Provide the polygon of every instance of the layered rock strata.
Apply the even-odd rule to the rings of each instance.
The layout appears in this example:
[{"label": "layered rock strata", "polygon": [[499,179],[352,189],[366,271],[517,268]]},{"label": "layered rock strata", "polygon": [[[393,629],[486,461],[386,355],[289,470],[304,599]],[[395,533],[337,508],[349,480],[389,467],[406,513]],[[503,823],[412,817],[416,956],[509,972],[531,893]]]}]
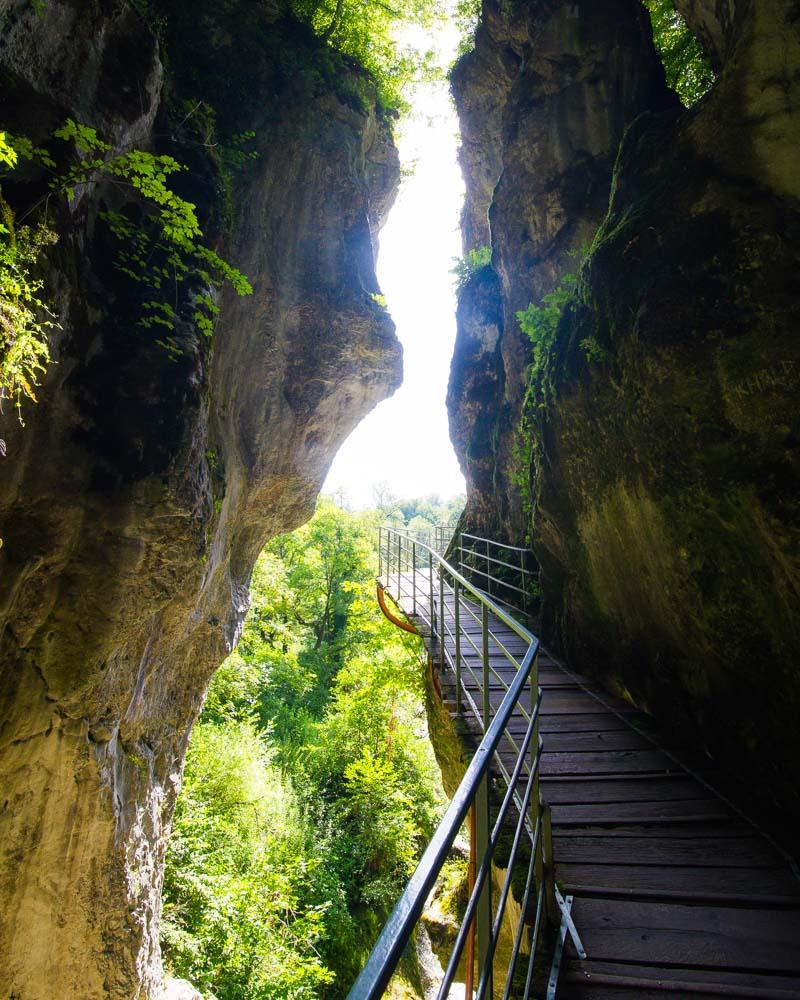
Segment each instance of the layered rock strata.
[{"label": "layered rock strata", "polygon": [[[267,5],[173,5],[159,39],[127,5],[49,1],[38,14],[27,1],[0,2],[3,126],[43,142],[67,116],[95,127],[120,150],[134,145],[172,154],[192,167],[184,182],[219,247],[253,282],[253,296],[221,295],[214,339],[209,345],[189,321],[179,321],[168,353],[133,318],[98,213],[121,196],[104,182],[83,187],[56,219],[61,238],[48,263],[48,290],[61,322],[38,406],[25,406],[23,428],[7,405],[1,425],[8,452],[0,468],[0,600],[2,673],[0,687],[0,993],[26,1000],[55,996],[154,998],[163,990],[158,940],[160,882],[168,831],[189,733],[213,671],[236,641],[245,611],[250,570],[266,539],[307,519],[336,448],[357,422],[401,381],[401,351],[388,315],[375,300],[375,239],[400,177],[389,126],[376,110],[375,88],[359,69],[339,61],[326,77],[331,56],[308,32]],[[254,132],[254,152],[222,194],[218,174],[185,119],[211,106],[229,134]],[[5,184],[2,195],[19,211],[31,192]]]}]

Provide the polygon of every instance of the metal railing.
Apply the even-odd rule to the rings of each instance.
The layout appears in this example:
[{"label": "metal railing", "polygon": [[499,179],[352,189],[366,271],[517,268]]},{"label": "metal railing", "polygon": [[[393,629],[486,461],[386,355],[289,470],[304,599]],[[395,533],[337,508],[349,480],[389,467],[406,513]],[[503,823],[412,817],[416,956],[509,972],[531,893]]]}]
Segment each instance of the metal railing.
[{"label": "metal railing", "polygon": [[529,619],[538,593],[538,569],[535,565],[533,555],[529,549],[498,542],[490,539],[462,532],[459,539],[458,552],[461,572],[497,602]]},{"label": "metal railing", "polygon": [[382,528],[381,532],[391,530],[429,546],[440,555],[444,556],[455,538],[452,553],[460,573],[497,603],[530,621],[539,593],[539,579],[538,568],[533,553],[528,549],[463,532],[457,534],[456,526],[439,525],[424,529],[412,530],[404,527]]},{"label": "metal railing", "polygon": [[[541,949],[546,925],[560,923],[563,902],[554,883],[550,813],[539,794],[539,772],[542,749],[539,727],[541,692],[538,685],[538,640],[491,597],[443,559],[434,548],[398,530],[382,528],[379,536],[380,584],[422,629],[444,675],[454,682],[457,710],[472,715],[484,734],[445,815],[349,995],[349,1000],[375,1000],[382,996],[422,914],[427,899],[469,813],[475,872],[466,907],[438,989],[437,1000],[448,998],[459,973],[465,999],[529,997],[534,981],[542,975]],[[519,912],[512,930],[510,951],[500,959],[497,949],[513,881],[518,893]],[[495,904],[492,864],[506,870]]]},{"label": "metal railing", "polygon": [[430,526],[430,528],[413,530],[406,527],[398,527],[391,529],[380,528],[379,531],[388,530],[393,530],[401,534],[431,547],[440,555],[444,555],[456,531],[455,526],[443,525]]}]

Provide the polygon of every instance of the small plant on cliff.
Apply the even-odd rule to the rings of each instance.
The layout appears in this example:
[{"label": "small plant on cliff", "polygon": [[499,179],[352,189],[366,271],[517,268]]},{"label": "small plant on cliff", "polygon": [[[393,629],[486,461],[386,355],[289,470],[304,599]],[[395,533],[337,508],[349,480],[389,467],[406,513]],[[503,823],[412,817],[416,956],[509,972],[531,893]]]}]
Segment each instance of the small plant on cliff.
[{"label": "small plant on cliff", "polygon": [[588,361],[595,363],[602,363],[608,360],[608,351],[600,345],[595,336],[590,336],[581,340],[579,345],[584,352]]},{"label": "small plant on cliff", "polygon": [[577,275],[573,273],[564,274],[553,291],[543,296],[541,304],[531,303],[526,309],[515,313],[521,329],[529,338],[533,346],[533,359],[529,369],[529,385],[526,405],[534,403],[540,407],[545,406],[552,393],[552,386],[548,373],[548,365],[555,339],[556,330],[564,307],[574,293],[577,282]]},{"label": "small plant on cliff", "polygon": [[482,246],[482,247],[468,251],[464,257],[452,259],[454,266],[450,269],[450,273],[455,276],[455,286],[457,294],[461,292],[474,274],[491,263],[492,251],[490,246]]},{"label": "small plant on cliff", "polygon": [[[44,281],[35,275],[35,268],[42,251],[57,240],[55,233],[43,224],[32,226],[16,226],[13,211],[0,196],[0,411],[4,399],[12,399],[21,421],[21,402],[26,397],[36,402],[35,388],[50,359],[48,333],[56,324],[51,312],[41,296]],[[11,170],[17,165],[18,155],[5,133],[0,132],[0,169]]]},{"label": "small plant on cliff", "polygon": [[475,41],[475,33],[480,21],[481,5],[480,0],[456,0],[453,12],[453,20],[458,31],[459,39],[457,50],[457,56],[462,56],[473,49]]},{"label": "small plant on cliff", "polygon": [[689,108],[698,101],[710,88],[714,80],[714,75],[710,64],[684,19],[676,10],[672,0],[642,0],[651,17],[654,42],[663,64],[668,85],[675,90],[684,105]]}]

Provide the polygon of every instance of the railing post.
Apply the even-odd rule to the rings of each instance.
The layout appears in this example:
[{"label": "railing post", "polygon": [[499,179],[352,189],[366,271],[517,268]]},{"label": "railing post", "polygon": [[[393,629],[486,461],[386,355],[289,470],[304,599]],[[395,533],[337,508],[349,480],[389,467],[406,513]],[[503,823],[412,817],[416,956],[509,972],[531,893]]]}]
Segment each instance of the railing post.
[{"label": "railing post", "polygon": [[[492,923],[492,872],[490,868],[482,888],[476,909],[477,949],[477,979],[480,984],[489,963],[489,955],[491,947]],[[477,789],[475,802],[476,812],[476,862],[479,869],[489,849],[489,832],[491,827],[489,809],[489,776],[487,772]],[[492,968],[488,968],[487,987],[484,997],[493,1000]]]},{"label": "railing post", "polygon": [[416,546],[415,542],[412,542],[412,596],[413,614],[416,615],[417,608],[416,603],[416,592],[417,588],[416,581]]},{"label": "railing post", "polygon": [[[486,968],[489,950],[491,946],[491,870],[488,875],[478,903],[476,914],[477,927],[478,981],[480,982]],[[491,827],[489,809],[489,778],[488,773],[481,783],[476,794],[476,838],[477,856],[481,863],[489,848],[489,832]],[[488,607],[482,603],[481,610],[483,696],[483,723],[484,733],[488,730],[491,719],[490,678],[489,665],[489,634]],[[491,970],[488,970],[488,986],[485,996],[491,1000],[492,994]]]},{"label": "railing post", "polygon": [[483,702],[483,725],[484,733],[489,728],[491,717],[490,682],[489,661],[489,639],[488,616],[488,607],[482,603],[482,648]]},{"label": "railing post", "polygon": [[460,585],[457,579],[454,583],[454,630],[455,652],[456,697],[456,710],[460,715],[462,710],[461,691],[461,647],[460,624]]},{"label": "railing post", "polygon": [[402,554],[402,533],[398,532],[397,547],[397,593],[398,601],[401,597],[401,576]]},{"label": "railing post", "polygon": [[383,528],[379,526],[378,552],[379,556],[379,569],[378,578],[382,580],[383,556]]},{"label": "railing post", "polygon": [[[531,827],[531,836],[535,835],[536,823],[540,811],[539,774],[537,769],[529,804],[529,819]],[[530,676],[530,710],[532,714],[536,710],[538,699],[538,674],[539,654],[537,649],[532,666]],[[531,774],[536,764],[536,760],[539,750],[539,719],[537,714],[529,749]]]},{"label": "railing post", "polygon": [[446,637],[445,618],[444,591],[444,574],[441,568],[439,570],[439,608],[440,658],[440,666],[444,669],[445,661]]},{"label": "railing post", "polygon": [[435,615],[434,588],[433,581],[433,560],[432,555],[429,551],[428,557],[429,579],[429,602],[430,613],[431,635],[432,641],[435,637],[436,632]]},{"label": "railing post", "polygon": [[387,528],[385,533],[386,539],[385,575],[386,588],[390,588],[390,548],[391,542],[390,533],[390,529]]},{"label": "railing post", "polygon": [[489,545],[489,540],[485,539],[486,557],[486,588],[489,595],[491,596],[492,592],[491,587],[492,580],[491,573],[490,554]]},{"label": "railing post", "polygon": [[541,803],[542,827],[542,841],[544,857],[543,862],[543,868],[545,904],[548,921],[552,927],[558,927],[561,919],[560,911],[555,893],[554,861],[553,854],[551,813],[549,804]]}]

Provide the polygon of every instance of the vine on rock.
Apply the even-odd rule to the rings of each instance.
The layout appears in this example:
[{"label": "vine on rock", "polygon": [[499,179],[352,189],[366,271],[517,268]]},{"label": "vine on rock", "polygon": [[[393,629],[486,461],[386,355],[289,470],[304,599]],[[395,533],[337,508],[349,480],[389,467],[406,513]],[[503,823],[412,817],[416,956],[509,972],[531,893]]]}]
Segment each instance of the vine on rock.
[{"label": "vine on rock", "polygon": [[[36,402],[35,388],[50,359],[48,332],[57,325],[50,309],[41,297],[43,279],[34,276],[34,269],[41,252],[56,241],[57,235],[44,224],[17,227],[11,207],[0,197],[0,413],[4,399],[12,400],[22,423],[21,403],[24,397]],[[18,161],[18,154],[5,132],[0,132],[0,170],[14,169]],[[5,443],[0,440],[0,456],[5,457]]]},{"label": "vine on rock", "polygon": [[[0,177],[10,175],[23,159],[49,172],[48,192],[19,221],[38,211],[42,217],[36,223],[20,226],[7,202],[0,196],[0,400],[13,399],[21,421],[21,405],[24,398],[37,402],[35,389],[50,360],[49,332],[58,325],[42,293],[44,281],[35,271],[42,252],[59,238],[48,222],[49,205],[54,196],[73,203],[88,187],[102,179],[135,196],[135,203],[118,211],[106,210],[98,214],[121,246],[114,265],[127,278],[153,291],[142,303],[138,326],[174,331],[186,292],[191,304],[191,319],[202,334],[210,338],[218,309],[214,293],[227,282],[239,296],[253,293],[248,278],[203,242],[195,205],[175,193],[168,184],[170,176],[187,168],[171,157],[135,149],[118,153],[90,127],[68,118],[52,137],[70,145],[72,157],[67,167],[59,169],[49,149],[35,146],[29,138],[0,131]],[[174,340],[168,333],[156,342],[172,355],[178,351]]]}]

